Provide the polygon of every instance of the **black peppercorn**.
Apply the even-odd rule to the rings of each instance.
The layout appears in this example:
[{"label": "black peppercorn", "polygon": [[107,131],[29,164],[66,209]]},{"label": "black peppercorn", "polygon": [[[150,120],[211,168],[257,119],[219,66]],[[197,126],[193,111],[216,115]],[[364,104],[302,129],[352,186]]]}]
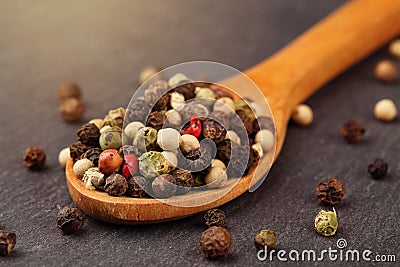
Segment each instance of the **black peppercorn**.
[{"label": "black peppercorn", "polygon": [[373,178],[377,179],[384,178],[386,175],[388,171],[388,163],[383,160],[384,159],[376,158],[368,167],[368,172]]},{"label": "black peppercorn", "polygon": [[343,185],[340,181],[335,178],[330,178],[320,183],[317,187],[317,198],[322,204],[329,205],[334,205],[339,204],[341,200],[344,196],[344,189]]},{"label": "black peppercorn", "polygon": [[89,146],[82,143],[78,141],[70,145],[70,157],[75,161],[79,160],[84,153],[92,147]]},{"label": "black peppercorn", "polygon": [[105,183],[104,189],[109,195],[114,196],[121,196],[125,194],[128,188],[128,183],[125,177],[119,174],[115,173],[112,173],[106,180],[106,185]]},{"label": "black peppercorn", "polygon": [[62,230],[64,234],[72,234],[80,230],[84,224],[84,218],[82,213],[78,208],[74,208],[69,206],[65,206],[59,213],[57,217],[57,226]]},{"label": "black peppercorn", "polygon": [[143,122],[145,118],[149,113],[150,109],[150,104],[145,101],[146,100],[141,99],[137,99],[134,101],[130,102],[126,111],[126,115],[128,120],[131,122],[135,121],[139,121]]},{"label": "black peppercorn", "polygon": [[148,117],[146,122],[146,126],[151,127],[157,130],[157,131],[161,129],[164,125],[167,117],[165,114],[158,111],[153,111],[155,112],[151,112]]},{"label": "black peppercorn", "polygon": [[133,197],[142,198],[147,196],[146,192],[146,188],[147,182],[145,178],[141,176],[134,176],[127,180],[128,185],[127,194],[127,195]]},{"label": "black peppercorn", "polygon": [[192,83],[187,83],[180,85],[173,89],[174,92],[177,92],[183,95],[186,101],[195,97],[195,85]]},{"label": "black peppercorn", "polygon": [[223,125],[222,125],[218,122],[212,119],[207,118],[203,120],[203,134],[204,138],[208,138],[212,139],[215,143],[216,144],[218,144],[225,140],[226,134],[226,130]]},{"label": "black peppercorn", "polygon": [[23,161],[26,167],[33,170],[40,170],[44,168],[46,160],[46,155],[44,151],[41,147],[37,146],[35,146],[27,148],[23,157]]},{"label": "black peppercorn", "polygon": [[350,120],[344,124],[343,125],[340,129],[340,133],[343,138],[349,143],[354,143],[359,142],[366,131],[366,127],[364,126],[359,122],[354,120]]},{"label": "black peppercorn", "polygon": [[172,172],[172,176],[174,177],[173,183],[178,186],[176,192],[178,195],[187,193],[194,185],[194,181],[192,173],[190,171],[182,169],[176,169]]},{"label": "black peppercorn", "polygon": [[88,123],[81,126],[81,127],[77,132],[77,140],[84,144],[89,146],[98,147],[99,145],[100,131],[98,127],[93,123]]},{"label": "black peppercorn", "polygon": [[156,177],[152,183],[152,188],[153,196],[156,198],[167,198],[172,196],[176,194],[177,187],[174,183],[174,178],[172,175],[168,174],[163,174],[157,177]]},{"label": "black peppercorn", "polygon": [[171,99],[171,95],[168,93],[163,95],[156,101],[156,102],[153,106],[152,111],[164,111],[171,108],[170,103]]},{"label": "black peppercorn", "polygon": [[86,151],[86,152],[81,155],[80,159],[84,159],[85,158],[89,160],[93,163],[94,166],[98,166],[99,158],[100,154],[104,151],[100,148],[94,147],[96,148],[91,148]]},{"label": "black peppercorn", "polygon": [[15,233],[2,230],[0,230],[0,256],[5,256],[9,255],[15,246],[16,244],[16,235]]},{"label": "black peppercorn", "polygon": [[229,231],[222,227],[217,226],[213,226],[203,232],[200,238],[199,243],[201,251],[204,253],[205,257],[212,259],[225,257],[227,256],[232,243],[232,237]]},{"label": "black peppercorn", "polygon": [[226,217],[224,211],[219,209],[211,209],[206,212],[204,216],[205,223],[207,227],[218,226],[219,226],[223,227],[226,223]]}]

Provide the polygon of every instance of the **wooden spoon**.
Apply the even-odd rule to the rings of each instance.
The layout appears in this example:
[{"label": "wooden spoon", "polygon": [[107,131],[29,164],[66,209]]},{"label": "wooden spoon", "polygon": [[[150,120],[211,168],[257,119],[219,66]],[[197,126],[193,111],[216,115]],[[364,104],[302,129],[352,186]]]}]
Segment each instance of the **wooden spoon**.
[{"label": "wooden spoon", "polygon": [[[257,85],[262,91],[269,103],[275,121],[276,133],[276,159],[283,145],[287,124],[293,109],[297,104],[301,103],[320,87],[333,78],[381,46],[400,33],[400,1],[386,0],[353,0],[348,2],[321,21],[270,58],[247,70],[245,72]],[[154,199],[139,199],[120,197],[114,197],[102,192],[87,190],[79,179],[73,175],[73,162],[71,158],[66,165],[66,178],[69,191],[74,202],[86,213],[93,217],[110,223],[127,224],[138,224],[151,223],[176,219],[184,217],[222,205],[244,193],[249,189],[252,173],[241,178],[233,187],[220,198],[208,204],[192,207],[183,207],[179,204],[187,195],[173,197],[173,201],[178,205],[170,205]],[[220,194],[223,189],[201,191],[188,195],[195,201]],[[233,88],[241,86],[237,77],[233,77],[224,82]]]}]

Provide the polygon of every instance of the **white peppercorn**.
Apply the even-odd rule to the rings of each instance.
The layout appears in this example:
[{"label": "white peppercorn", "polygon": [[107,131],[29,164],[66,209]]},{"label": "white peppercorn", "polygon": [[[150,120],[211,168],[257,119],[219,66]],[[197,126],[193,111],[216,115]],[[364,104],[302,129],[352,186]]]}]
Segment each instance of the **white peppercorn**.
[{"label": "white peppercorn", "polygon": [[313,116],[313,111],[310,106],[303,104],[296,106],[293,112],[291,117],[293,121],[297,124],[301,126],[308,126],[312,124],[314,115]]},{"label": "white peppercorn", "polygon": [[226,139],[230,139],[231,141],[236,143],[240,145],[241,141],[240,138],[235,131],[231,130],[229,132],[228,130],[225,138]]},{"label": "white peppercorn", "polygon": [[213,109],[214,112],[219,111],[223,112],[228,115],[233,115],[235,112],[235,104],[233,100],[231,98],[227,97],[221,97],[215,101]]},{"label": "white peppercorn", "polygon": [[169,151],[163,151],[161,153],[167,161],[168,163],[169,171],[175,169],[178,164],[178,160],[175,152]]},{"label": "white peppercorn", "polygon": [[376,119],[387,122],[393,121],[397,116],[398,113],[397,108],[394,102],[390,99],[382,99],[375,104],[374,111],[374,115]]},{"label": "white peppercorn", "polygon": [[168,110],[165,114],[167,116],[165,122],[169,127],[173,127],[175,128],[179,127],[182,123],[182,118],[179,112],[178,112],[174,109],[170,109],[172,110]]},{"label": "white peppercorn", "polygon": [[179,148],[180,143],[181,141],[181,137],[180,133],[176,130],[172,128],[165,128],[159,130],[157,136],[157,144],[164,150],[170,151],[174,151]]},{"label": "white peppercorn", "polygon": [[91,120],[87,123],[92,123],[96,125],[100,130],[103,124],[103,119],[97,118]]},{"label": "white peppercorn", "polygon": [[200,144],[198,140],[195,136],[189,134],[185,134],[181,136],[181,139],[180,148],[183,153],[187,153],[195,149],[200,148]]},{"label": "white peppercorn", "polygon": [[183,82],[188,81],[188,82],[192,80],[187,77],[187,76],[181,73],[178,73],[176,74],[168,80],[168,82],[169,86],[173,88],[182,83]]},{"label": "white peppercorn", "polygon": [[84,174],[82,180],[85,185],[86,188],[90,190],[94,190],[97,188],[101,188],[104,183],[105,179],[104,178],[104,174],[100,172],[99,168],[95,167],[91,167],[93,168],[89,168]]},{"label": "white peppercorn", "polygon": [[149,79],[154,75],[158,73],[160,70],[160,68],[154,67],[148,67],[144,69],[140,72],[138,79],[138,82],[141,84],[148,80]]},{"label": "white peppercorn", "polygon": [[90,168],[94,167],[94,166],[93,162],[88,159],[84,158],[85,159],[81,159],[77,161],[76,161],[73,167],[73,171],[76,177],[77,177],[80,179],[84,176],[85,172]]},{"label": "white peppercorn", "polygon": [[138,121],[134,121],[136,122],[132,122],[127,125],[124,130],[126,136],[130,138],[134,138],[139,129],[144,128],[145,126],[142,122]]},{"label": "white peppercorn", "polygon": [[204,106],[211,107],[214,105],[216,97],[215,93],[210,89],[208,88],[196,87],[195,96],[198,100],[199,98],[200,103],[204,105]]},{"label": "white peppercorn", "polygon": [[249,105],[253,111],[257,118],[258,117],[265,115],[263,109],[260,104],[259,104],[256,102],[250,102]]},{"label": "white peppercorn", "polygon": [[172,108],[178,110],[176,111],[181,111],[184,107],[185,98],[183,94],[176,92],[172,92],[171,95],[170,104]]},{"label": "white peppercorn", "polygon": [[226,170],[226,166],[221,160],[217,159],[213,159],[212,162],[211,167],[218,167],[224,170]]},{"label": "white peppercorn", "polygon": [[69,147],[65,147],[67,148],[63,148],[59,153],[58,158],[59,163],[61,167],[65,168],[67,162],[70,157],[70,151]]},{"label": "white peppercorn", "polygon": [[254,138],[255,143],[260,143],[262,148],[264,152],[267,152],[274,147],[275,143],[275,139],[274,134],[270,131],[266,129],[262,130],[260,130],[255,136],[255,140]]},{"label": "white peppercorn", "polygon": [[375,70],[375,77],[379,80],[383,82],[389,83],[394,81],[397,80],[398,74],[398,72],[396,64],[390,60],[382,60],[376,65]]},{"label": "white peppercorn", "polygon": [[393,40],[389,45],[389,48],[388,49],[390,54],[395,57],[400,58],[400,39],[395,39],[397,40]]},{"label": "white peppercorn", "polygon": [[227,182],[227,180],[228,178],[225,170],[219,167],[211,167],[209,171],[206,175],[205,178],[205,182],[209,189],[210,188],[220,188],[224,186]]},{"label": "white peppercorn", "polygon": [[263,149],[261,144],[259,143],[255,143],[257,144],[254,144],[250,147],[252,148],[256,151],[260,159],[261,158],[263,157]]}]

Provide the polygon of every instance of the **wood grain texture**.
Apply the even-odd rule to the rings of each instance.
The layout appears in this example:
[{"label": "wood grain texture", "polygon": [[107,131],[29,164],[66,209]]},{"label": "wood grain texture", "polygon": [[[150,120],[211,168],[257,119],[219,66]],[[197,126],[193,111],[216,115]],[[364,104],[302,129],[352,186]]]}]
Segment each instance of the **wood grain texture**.
[{"label": "wood grain texture", "polygon": [[[286,129],[293,108],[307,98],[324,84],[400,33],[400,1],[384,0],[380,1],[372,0],[356,0],[350,1],[322,20],[270,58],[251,68],[245,72],[259,87],[269,102],[275,123],[276,131],[276,144],[275,159],[279,155],[285,139]],[[182,218],[203,211],[220,206],[239,196],[248,190],[253,177],[254,171],[243,177],[238,181],[232,181],[224,188],[199,192],[182,196],[175,196],[166,203],[152,199],[115,198],[99,192],[85,189],[81,182],[74,177],[72,169],[73,165],[71,159],[67,165],[66,174],[68,186],[72,199],[83,211],[96,218],[107,222],[127,224],[136,224],[151,223]],[[235,76],[223,82],[227,86],[233,88],[245,88]],[[198,204],[205,200],[207,204]],[[266,164],[264,159],[260,164]]]}]

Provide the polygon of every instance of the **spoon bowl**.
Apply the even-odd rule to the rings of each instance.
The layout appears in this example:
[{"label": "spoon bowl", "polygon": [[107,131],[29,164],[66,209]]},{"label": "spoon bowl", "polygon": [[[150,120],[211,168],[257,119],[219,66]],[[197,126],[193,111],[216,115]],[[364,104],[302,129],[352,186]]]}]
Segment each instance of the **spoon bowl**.
[{"label": "spoon bowl", "polygon": [[[76,205],[89,215],[103,221],[120,224],[142,224],[166,221],[182,218],[222,205],[246,192],[252,186],[259,183],[268,171],[272,163],[277,157],[283,145],[288,121],[295,106],[302,102],[318,89],[330,80],[380,47],[400,33],[400,1],[384,0],[353,0],[346,3],[327,17],[322,20],[271,57],[244,72],[261,90],[270,107],[275,124],[276,134],[276,147],[275,152],[262,158],[256,169],[252,169],[249,174],[240,178],[228,179],[228,185],[222,188],[202,191],[194,190],[185,195],[171,197],[168,201],[144,198],[113,197],[105,193],[86,189],[84,185],[73,173],[73,160],[69,159],[66,168],[66,178],[69,191],[72,198]],[[240,96],[245,97],[247,92],[243,77],[238,74],[221,81],[226,88],[241,88]],[[189,200],[192,204],[186,205]]]}]

